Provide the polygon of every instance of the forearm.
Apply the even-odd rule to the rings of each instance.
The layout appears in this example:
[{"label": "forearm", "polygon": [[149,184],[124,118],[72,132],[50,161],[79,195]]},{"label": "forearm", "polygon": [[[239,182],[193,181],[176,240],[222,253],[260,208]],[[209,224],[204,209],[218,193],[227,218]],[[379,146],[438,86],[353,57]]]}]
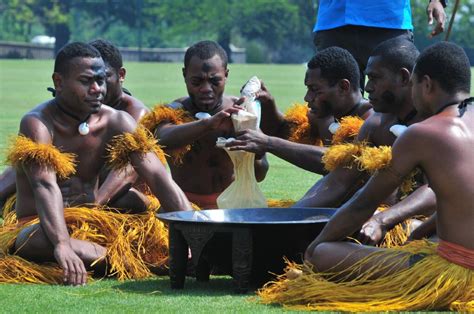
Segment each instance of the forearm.
[{"label": "forearm", "polygon": [[132,167],[128,166],[126,169],[119,171],[112,170],[107,176],[105,180],[99,188],[96,199],[96,204],[101,205],[105,205],[114,200],[125,192],[130,189],[130,188],[136,180],[138,176]]},{"label": "forearm", "polygon": [[143,178],[153,193],[159,200],[164,211],[178,211],[191,210],[192,208],[184,193],[171,177],[159,160],[157,156],[153,153],[148,153],[144,156],[135,153],[131,155],[131,162],[139,176]]},{"label": "forearm", "polygon": [[262,104],[261,120],[260,128],[262,131],[264,133],[271,136],[276,136],[282,127],[285,122],[283,114],[279,111],[274,103],[267,105]]},{"label": "forearm", "polygon": [[391,229],[397,224],[417,215],[421,215],[428,216],[434,213],[436,209],[436,197],[431,188],[427,185],[423,185],[416,190],[407,197],[388,209],[375,215],[374,218],[378,220],[381,224],[385,225],[387,229]]},{"label": "forearm", "polygon": [[203,119],[196,121],[187,123],[179,125],[172,125],[170,124],[159,128],[155,133],[160,145],[164,146],[171,149],[181,147],[186,145],[191,144],[201,137],[208,133],[211,129],[207,119]]},{"label": "forearm", "polygon": [[58,186],[43,182],[38,182],[32,185],[34,196],[41,227],[44,231],[54,247],[55,247],[60,243],[70,243],[70,238],[65,221],[64,214],[64,210],[61,193]]},{"label": "forearm", "polygon": [[323,147],[295,143],[275,137],[269,137],[268,146],[267,151],[303,169],[319,174],[327,174],[322,163],[322,158],[327,148]]},{"label": "forearm", "polygon": [[367,174],[359,171],[356,169],[350,169],[340,168],[333,171],[321,179],[304,195],[302,199],[295,203],[294,207],[336,207],[341,205],[361,187],[367,178]]},{"label": "forearm", "polygon": [[326,242],[339,241],[359,230],[364,223],[371,217],[377,206],[374,202],[365,202],[359,197],[362,191],[358,191],[345,205],[336,211],[336,212],[313,243],[315,248],[320,243]]},{"label": "forearm", "polygon": [[4,170],[2,174],[0,174],[0,204],[4,203],[8,197],[14,193],[15,193],[16,189],[16,174],[15,170],[11,167],[9,167]]}]

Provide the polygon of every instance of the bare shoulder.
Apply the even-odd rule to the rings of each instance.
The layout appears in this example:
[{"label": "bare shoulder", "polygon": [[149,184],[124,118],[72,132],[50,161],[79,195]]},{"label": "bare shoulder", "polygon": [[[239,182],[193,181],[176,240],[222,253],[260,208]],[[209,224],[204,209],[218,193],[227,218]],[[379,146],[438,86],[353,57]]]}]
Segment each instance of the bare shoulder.
[{"label": "bare shoulder", "polygon": [[423,121],[410,126],[398,137],[393,146],[393,153],[395,154],[399,153],[404,154],[411,153],[420,155],[425,155],[425,153],[432,154],[430,152],[432,148],[437,150],[441,147],[440,145],[443,141],[447,141],[448,137],[443,126],[443,122],[436,118],[435,116]]},{"label": "bare shoulder", "polygon": [[150,111],[145,105],[143,102],[136,98],[127,94],[123,93],[122,98],[123,101],[125,105],[123,109],[121,109],[129,114],[137,121],[147,113]]},{"label": "bare shoulder", "polygon": [[125,111],[115,109],[109,106],[103,105],[101,109],[101,114],[103,119],[106,119],[107,126],[112,135],[119,134],[125,132],[131,132],[135,130],[136,126],[136,122],[134,118],[129,114]]},{"label": "bare shoulder", "polygon": [[375,131],[380,127],[382,123],[383,115],[380,113],[376,112],[372,112],[369,117],[365,120],[359,132],[359,134],[357,138],[357,141],[367,141],[371,142],[372,136]]},{"label": "bare shoulder", "polygon": [[166,105],[167,106],[173,109],[184,109],[188,110],[189,107],[191,103],[191,100],[189,96],[185,96],[174,100]]},{"label": "bare shoulder", "polygon": [[53,126],[52,115],[50,107],[50,100],[40,104],[31,110],[23,116],[21,120],[19,129],[19,133],[28,137],[40,143],[51,143],[53,135]]}]

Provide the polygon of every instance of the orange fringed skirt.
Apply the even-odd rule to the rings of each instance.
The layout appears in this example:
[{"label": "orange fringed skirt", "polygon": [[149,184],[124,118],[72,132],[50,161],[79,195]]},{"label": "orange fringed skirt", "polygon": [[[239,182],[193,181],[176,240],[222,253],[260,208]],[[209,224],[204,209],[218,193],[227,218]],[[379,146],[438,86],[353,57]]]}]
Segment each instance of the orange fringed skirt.
[{"label": "orange fringed skirt", "polygon": [[[166,265],[168,257],[168,234],[166,226],[155,217],[155,213],[150,211],[143,214],[121,214],[109,210],[78,207],[65,209],[65,217],[69,232],[72,238],[94,242],[107,248],[107,258],[110,275],[115,275],[119,280],[145,278],[151,276],[150,267],[162,267]],[[62,270],[57,266],[31,263],[17,256],[9,255],[9,251],[14,245],[17,235],[25,227],[39,222],[38,218],[32,220],[25,224],[17,224],[12,212],[12,217],[6,217],[4,226],[0,228],[0,282],[17,283],[21,282],[54,284],[62,282]]]},{"label": "orange fringed skirt", "polygon": [[[288,264],[286,274],[293,274],[302,271],[302,275],[290,279],[285,275],[279,276],[276,281],[267,283],[258,293],[261,302],[267,304],[280,304],[287,308],[298,310],[336,311],[363,312],[435,310],[474,311],[474,271],[451,262],[437,254],[437,244],[426,241],[415,241],[405,246],[391,249],[398,257],[400,252],[410,252],[398,262],[405,263],[412,255],[421,254],[427,255],[409,268],[392,275],[376,279],[371,279],[371,274],[379,270],[377,266],[353,280],[341,282],[334,282],[326,279],[335,274],[321,274],[313,271],[309,265]],[[348,271],[358,272],[361,266],[375,256],[372,255],[352,266]]]}]

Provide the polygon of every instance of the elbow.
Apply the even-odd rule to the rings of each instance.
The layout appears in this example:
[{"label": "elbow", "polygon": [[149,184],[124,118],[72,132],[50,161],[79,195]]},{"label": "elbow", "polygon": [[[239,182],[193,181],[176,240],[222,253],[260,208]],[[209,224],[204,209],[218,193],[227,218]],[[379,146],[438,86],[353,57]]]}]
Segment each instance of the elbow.
[{"label": "elbow", "polygon": [[267,161],[266,160],[262,160],[262,161],[255,164],[255,177],[257,181],[257,182],[261,182],[264,180],[269,169],[269,166]]}]

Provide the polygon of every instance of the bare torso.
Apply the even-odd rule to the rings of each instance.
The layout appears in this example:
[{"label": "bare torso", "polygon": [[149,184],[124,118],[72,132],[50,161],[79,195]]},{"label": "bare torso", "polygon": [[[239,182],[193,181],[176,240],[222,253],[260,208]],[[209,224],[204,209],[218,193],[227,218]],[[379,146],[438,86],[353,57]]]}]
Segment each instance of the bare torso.
[{"label": "bare torso", "polygon": [[[218,137],[230,137],[235,136],[230,118],[223,127],[211,132],[207,133],[195,141],[191,145],[191,151],[187,152],[183,159],[183,163],[179,165],[174,165],[171,161],[169,164],[173,179],[176,181],[183,191],[199,194],[206,194],[219,193],[229,186],[233,179],[233,165],[226,152],[222,149],[216,147],[216,141]],[[190,98],[182,98],[176,101],[182,104],[183,108],[193,116],[198,111],[192,106]],[[237,98],[235,97],[224,96],[222,103],[222,110],[231,107]]]},{"label": "bare torso", "polygon": [[[118,134],[119,126],[115,125],[121,120],[117,117],[122,114],[104,105],[99,112],[91,116],[89,120],[90,132],[87,136],[80,135],[76,127],[72,128],[57,117],[58,113],[54,107],[55,105],[48,101],[38,106],[26,115],[34,118],[25,119],[35,128],[44,132],[49,132],[53,145],[61,151],[76,154],[76,174],[65,180],[58,180],[58,185],[63,196],[64,206],[94,203],[98,187],[98,178],[100,170],[105,165],[106,144],[114,135]],[[22,169],[17,169],[17,198],[16,211],[19,218],[36,214],[35,199],[31,185]]]},{"label": "bare torso", "polygon": [[437,196],[437,231],[440,238],[474,250],[474,168],[472,164],[474,160],[474,111],[470,107],[462,117],[454,117],[458,110],[455,106],[447,109],[439,115],[432,117],[421,124],[430,135],[428,140],[418,150],[422,156],[422,167],[428,178],[429,184]]}]

